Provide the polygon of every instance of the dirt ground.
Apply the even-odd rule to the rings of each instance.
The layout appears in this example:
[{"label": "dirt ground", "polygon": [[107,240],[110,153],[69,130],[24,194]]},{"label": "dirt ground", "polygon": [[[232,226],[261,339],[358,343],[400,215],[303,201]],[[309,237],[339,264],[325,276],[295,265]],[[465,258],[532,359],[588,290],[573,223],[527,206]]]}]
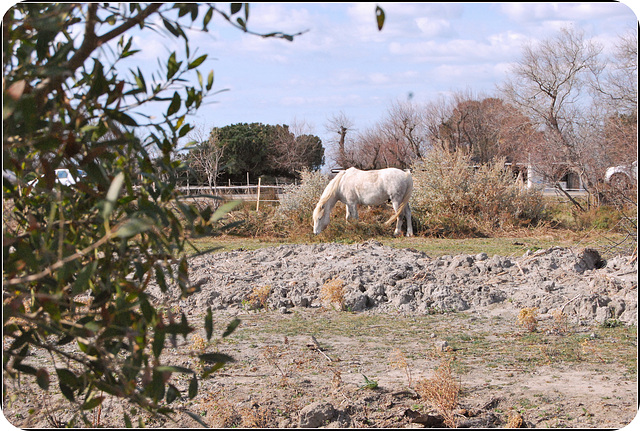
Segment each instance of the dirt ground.
[{"label": "dirt ground", "polygon": [[[242,322],[230,337],[206,343],[202,327],[176,346],[166,348],[168,363],[202,369],[196,354],[220,351],[236,360],[202,381],[196,398],[187,398],[188,378],[175,374],[171,379],[184,396],[170,405],[179,412],[171,419],[152,416],[112,398],[90,414],[96,426],[123,427],[123,412],[145,427],[198,427],[202,426],[183,411],[193,412],[203,424],[213,427],[376,427],[411,428],[455,426],[479,427],[622,428],[637,416],[637,258],[623,255],[604,261],[594,251],[553,248],[529,253],[517,258],[461,255],[432,258],[416,250],[390,248],[371,240],[362,244],[289,245],[253,251],[237,251],[201,256],[191,262],[192,278],[201,283],[201,291],[186,300],[177,300],[176,292],[163,293],[151,287],[159,305],[185,312],[192,322],[199,324],[207,307],[214,309],[214,332],[220,335],[231,320],[238,317]],[[71,415],[61,396],[43,391],[25,380],[19,388],[12,387],[2,413],[16,427],[49,427],[66,424]],[[35,354],[33,362],[45,361],[45,355]]]}]

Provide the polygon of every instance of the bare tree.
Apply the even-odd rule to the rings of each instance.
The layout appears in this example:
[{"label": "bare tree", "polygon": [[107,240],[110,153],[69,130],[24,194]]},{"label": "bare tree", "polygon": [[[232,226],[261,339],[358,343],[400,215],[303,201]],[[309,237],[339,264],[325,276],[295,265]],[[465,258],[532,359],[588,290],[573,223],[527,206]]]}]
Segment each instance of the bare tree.
[{"label": "bare tree", "polygon": [[593,88],[604,97],[603,98],[613,110],[625,115],[632,115],[637,113],[638,73],[638,44],[637,35],[634,31],[620,37],[613,55],[606,70],[602,77],[595,75]]},{"label": "bare tree", "polygon": [[439,98],[433,101],[427,102],[423,108],[423,117],[426,142],[429,147],[439,148],[443,150],[451,151],[455,148],[450,148],[451,142],[445,139],[443,125],[450,118],[453,111],[453,107],[451,101],[441,95]]},{"label": "bare tree", "polygon": [[423,158],[427,150],[427,140],[425,130],[425,124],[420,107],[413,103],[409,102],[401,102],[399,101],[392,104],[387,113],[387,119],[381,123],[380,128],[387,138],[388,144],[388,150],[395,160],[393,164],[398,167],[407,168],[417,159]]},{"label": "bare tree", "polygon": [[326,131],[334,135],[329,142],[331,150],[331,155],[335,161],[340,167],[345,168],[353,166],[354,159],[350,149],[352,143],[351,136],[354,130],[354,126],[352,120],[347,117],[343,112],[338,113],[329,118],[325,126]]},{"label": "bare tree", "polygon": [[572,29],[562,29],[556,36],[542,41],[535,46],[529,45],[524,47],[522,59],[513,67],[510,77],[502,87],[503,92],[511,103],[523,111],[543,132],[543,139],[529,148],[531,158],[539,174],[559,187],[558,178],[569,170],[578,174],[588,191],[592,186],[585,171],[590,168],[582,157],[586,152],[584,137],[586,122],[585,106],[589,106],[591,102],[586,92],[589,83],[602,72],[603,66],[599,57],[602,49],[598,44],[586,39],[582,32]]},{"label": "bare tree", "polygon": [[192,135],[199,143],[190,152],[190,156],[192,163],[191,167],[205,178],[212,194],[216,193],[217,184],[217,180],[221,170],[221,162],[227,145],[219,139],[218,133],[217,129],[213,129],[207,138],[203,140],[202,131],[196,129],[192,131]]},{"label": "bare tree", "polygon": [[522,157],[522,150],[536,135],[533,125],[518,109],[499,98],[476,95],[468,90],[453,93],[448,99],[441,98],[424,106],[422,118],[425,144],[448,151],[461,150],[470,155],[475,162],[484,163],[502,157],[514,162],[523,162],[527,159]]},{"label": "bare tree", "polygon": [[352,157],[351,166],[364,170],[379,169],[393,166],[388,149],[388,143],[387,139],[380,129],[379,124],[358,134],[355,140],[354,149],[351,153]]}]

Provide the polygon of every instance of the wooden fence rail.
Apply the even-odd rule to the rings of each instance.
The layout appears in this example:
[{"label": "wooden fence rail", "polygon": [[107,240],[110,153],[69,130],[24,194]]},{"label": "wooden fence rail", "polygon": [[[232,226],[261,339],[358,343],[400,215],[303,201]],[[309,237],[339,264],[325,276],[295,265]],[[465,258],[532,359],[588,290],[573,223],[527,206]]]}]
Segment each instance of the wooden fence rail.
[{"label": "wooden fence rail", "polygon": [[[217,196],[232,200],[238,200],[256,202],[256,210],[259,211],[260,203],[274,202],[279,202],[284,192],[285,186],[277,185],[261,185],[260,179],[258,185],[237,185],[212,187],[204,186],[190,186],[176,187],[179,191],[183,192],[186,196],[209,195]],[[269,193],[272,189],[274,193]],[[265,191],[267,195],[265,200]],[[269,199],[274,197],[276,199]]]}]

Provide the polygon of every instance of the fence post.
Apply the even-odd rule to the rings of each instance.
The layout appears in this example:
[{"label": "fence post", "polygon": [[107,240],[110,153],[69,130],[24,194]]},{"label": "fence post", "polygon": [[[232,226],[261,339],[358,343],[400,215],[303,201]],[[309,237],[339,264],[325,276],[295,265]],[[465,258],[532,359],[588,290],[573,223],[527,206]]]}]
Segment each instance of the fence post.
[{"label": "fence post", "polygon": [[261,178],[260,176],[258,180],[257,191],[257,199],[256,208],[256,212],[259,212],[260,199],[261,185]]}]

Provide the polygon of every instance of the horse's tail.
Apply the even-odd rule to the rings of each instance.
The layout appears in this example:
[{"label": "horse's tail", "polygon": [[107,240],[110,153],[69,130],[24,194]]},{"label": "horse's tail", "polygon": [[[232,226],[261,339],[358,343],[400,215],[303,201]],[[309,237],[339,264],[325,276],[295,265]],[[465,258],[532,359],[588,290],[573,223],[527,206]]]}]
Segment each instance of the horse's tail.
[{"label": "horse's tail", "polygon": [[403,197],[403,199],[398,209],[392,217],[385,222],[385,225],[389,225],[398,219],[398,218],[403,212],[409,203],[413,187],[413,182],[412,177],[410,173],[406,173],[408,180],[408,186]]},{"label": "horse's tail", "polygon": [[335,194],[340,182],[346,171],[343,170],[338,173],[329,183],[326,187],[321,196],[316,206],[317,216],[319,218],[323,217],[324,211],[324,204]]}]

